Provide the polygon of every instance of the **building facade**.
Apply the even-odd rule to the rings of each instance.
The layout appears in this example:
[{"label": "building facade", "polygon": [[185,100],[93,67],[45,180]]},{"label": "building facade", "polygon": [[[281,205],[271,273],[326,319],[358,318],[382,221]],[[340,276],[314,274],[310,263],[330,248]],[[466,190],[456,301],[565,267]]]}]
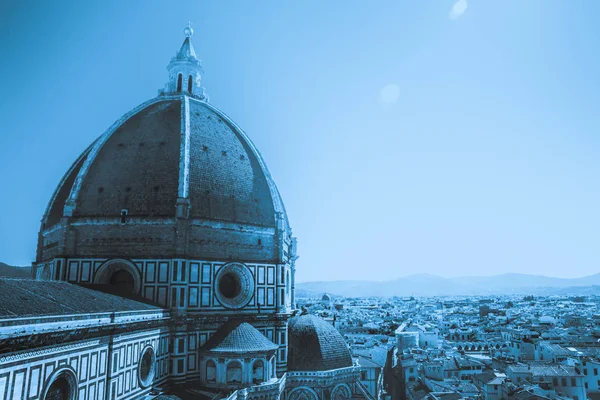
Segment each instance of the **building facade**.
[{"label": "building facade", "polygon": [[[169,80],[157,96],[125,114],[79,156],[58,185],[42,218],[33,275],[47,302],[58,289],[71,306],[39,311],[32,301],[21,325],[14,325],[9,317],[20,312],[17,304],[3,306],[0,318],[3,346],[0,367],[0,399],[131,399],[176,387],[199,393],[200,389],[221,396],[305,399],[354,397],[359,374],[338,332],[296,313],[294,287],[296,245],[281,197],[261,155],[243,130],[210,103],[201,85],[202,67],[190,40],[194,32],[188,25],[183,44],[167,66]],[[316,349],[301,367],[291,365],[293,342]],[[106,296],[103,307],[88,307],[67,299],[71,287],[82,297]],[[337,362],[323,362],[328,342],[334,342],[340,357]],[[40,346],[23,344],[34,337],[51,335],[55,340],[39,340]],[[27,298],[25,285],[10,279],[6,285],[19,286]],[[301,332],[289,332],[292,317]],[[25,355],[10,344],[19,339]],[[65,346],[55,344],[57,337],[70,344]],[[57,321],[44,326],[39,318]],[[38,365],[30,357],[39,357]]]}]

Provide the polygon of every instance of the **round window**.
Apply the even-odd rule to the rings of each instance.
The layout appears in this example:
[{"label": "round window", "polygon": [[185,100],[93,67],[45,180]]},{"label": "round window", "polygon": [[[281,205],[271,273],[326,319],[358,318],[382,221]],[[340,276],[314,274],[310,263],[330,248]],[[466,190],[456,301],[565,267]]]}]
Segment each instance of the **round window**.
[{"label": "round window", "polygon": [[142,351],[138,365],[138,373],[140,385],[145,388],[151,385],[154,377],[156,360],[155,353],[153,347],[148,346]]},{"label": "round window", "polygon": [[219,290],[223,296],[229,299],[232,299],[239,295],[241,291],[241,283],[238,275],[231,272],[229,272],[222,275],[219,280]]},{"label": "round window", "polygon": [[215,279],[216,283],[216,295],[219,302],[224,306],[228,308],[242,308],[251,300],[254,294],[254,279],[252,274],[246,266],[240,263],[229,263],[220,268]]}]

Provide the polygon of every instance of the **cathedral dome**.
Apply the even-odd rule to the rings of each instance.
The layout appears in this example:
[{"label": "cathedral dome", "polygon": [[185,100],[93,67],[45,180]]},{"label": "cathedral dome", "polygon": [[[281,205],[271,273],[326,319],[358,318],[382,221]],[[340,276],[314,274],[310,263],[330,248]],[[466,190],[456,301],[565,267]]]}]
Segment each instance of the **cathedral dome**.
[{"label": "cathedral dome", "polygon": [[43,217],[39,239],[37,262],[45,262],[58,258],[84,257],[104,259],[169,258],[216,260],[240,260],[252,262],[283,262],[290,252],[291,232],[282,200],[260,154],[245,132],[221,111],[210,105],[201,85],[202,66],[191,43],[192,30],[188,27],[185,32],[185,40],[168,65],[169,77],[164,90],[156,97],[133,109],[118,120],[83,152],[63,177],[51,199]]},{"label": "cathedral dome", "polygon": [[175,217],[178,198],[188,198],[190,218],[196,218],[272,227],[276,227],[276,213],[284,211],[280,197],[260,155],[245,134],[225,115],[205,102],[183,95],[159,97],[143,104],[124,116],[80,156],[61,184],[49,207],[46,225],[51,226],[60,221],[66,208],[71,217],[120,217],[124,209],[129,217]]},{"label": "cathedral dome", "polygon": [[321,318],[311,315],[302,315],[291,319],[289,325],[289,344],[288,371],[322,371],[347,367],[352,367],[352,359],[348,348],[342,336],[336,329]]}]

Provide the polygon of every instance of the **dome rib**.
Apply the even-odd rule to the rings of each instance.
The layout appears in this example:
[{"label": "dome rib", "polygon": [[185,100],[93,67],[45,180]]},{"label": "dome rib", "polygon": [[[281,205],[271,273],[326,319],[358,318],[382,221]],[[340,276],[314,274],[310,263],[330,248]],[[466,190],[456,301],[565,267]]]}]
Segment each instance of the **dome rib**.
[{"label": "dome rib", "polygon": [[42,222],[43,225],[53,226],[54,224],[58,223],[63,214],[65,202],[69,197],[75,180],[85,160],[98,139],[96,139],[82,152],[64,175],[52,195],[47,205]]},{"label": "dome rib", "polygon": [[84,163],[76,177],[68,199],[67,200],[67,207],[65,207],[65,214],[71,216],[76,207],[75,206],[77,200],[84,180],[90,168],[96,159],[100,151],[111,136],[128,120],[150,106],[166,100],[178,100],[182,96],[159,96],[145,102],[134,108],[125,114],[111,125],[93,144]]},{"label": "dome rib", "polygon": [[252,141],[243,130],[235,122],[219,109],[207,103],[202,103],[205,107],[214,112],[224,119],[236,135],[247,144],[260,166],[262,171],[266,178],[275,212],[282,213],[285,223],[284,231],[289,229],[289,223],[283,201],[271,175],[262,156]]},{"label": "dome rib", "polygon": [[[248,137],[231,119],[214,107],[184,94],[159,96],[136,107],[113,123],[73,164],[52,197],[42,222],[38,260],[45,260],[60,254],[111,257],[171,255],[184,250],[173,245],[175,238],[164,225],[173,223],[178,218],[186,218],[190,227],[190,236],[186,240],[186,256],[199,256],[217,259],[234,255],[250,261],[281,260],[291,233],[282,200],[262,157]],[[74,229],[49,234],[48,217],[58,223],[62,217],[73,218],[69,223]],[[144,223],[144,240],[139,241],[134,227]],[[60,241],[72,235],[80,235],[87,240]],[[153,235],[159,235],[158,245],[149,243]],[[93,225],[105,225],[101,235]],[[231,244],[242,245],[232,253]],[[126,222],[120,217],[124,211]]]}]

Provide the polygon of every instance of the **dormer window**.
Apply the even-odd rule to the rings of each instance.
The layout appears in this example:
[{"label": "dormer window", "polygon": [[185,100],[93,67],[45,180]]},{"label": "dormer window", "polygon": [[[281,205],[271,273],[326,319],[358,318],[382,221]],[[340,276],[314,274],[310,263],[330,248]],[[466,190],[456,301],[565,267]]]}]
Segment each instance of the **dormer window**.
[{"label": "dormer window", "polygon": [[180,74],[178,74],[177,88],[177,92],[181,92],[182,90],[182,75]]},{"label": "dormer window", "polygon": [[122,209],[121,212],[120,216],[120,220],[121,224],[125,224],[127,220],[128,213],[128,209]]}]

